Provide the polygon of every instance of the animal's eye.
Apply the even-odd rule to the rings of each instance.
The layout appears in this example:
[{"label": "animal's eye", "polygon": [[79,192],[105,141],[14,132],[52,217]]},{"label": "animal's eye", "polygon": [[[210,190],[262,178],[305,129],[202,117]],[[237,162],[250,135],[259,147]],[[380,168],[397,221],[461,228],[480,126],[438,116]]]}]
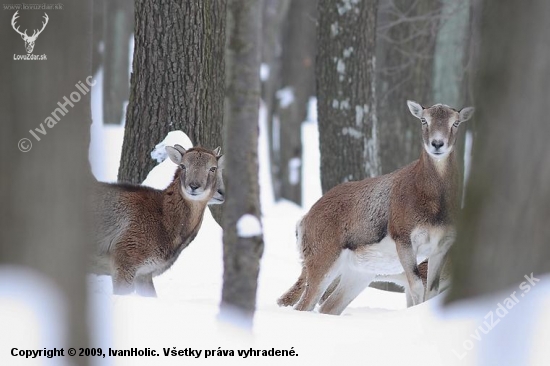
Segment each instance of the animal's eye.
[{"label": "animal's eye", "polygon": [[186,167],[183,165],[181,165],[181,169],[184,170],[186,170]]},{"label": "animal's eye", "polygon": [[460,123],[459,121],[455,121],[453,124],[453,127],[458,127]]},{"label": "animal's eye", "polygon": [[427,122],[425,118],[421,118],[421,123],[423,124],[427,124]]},{"label": "animal's eye", "polygon": [[212,167],[211,169],[210,167],[210,172],[215,172],[217,168],[216,167]]}]

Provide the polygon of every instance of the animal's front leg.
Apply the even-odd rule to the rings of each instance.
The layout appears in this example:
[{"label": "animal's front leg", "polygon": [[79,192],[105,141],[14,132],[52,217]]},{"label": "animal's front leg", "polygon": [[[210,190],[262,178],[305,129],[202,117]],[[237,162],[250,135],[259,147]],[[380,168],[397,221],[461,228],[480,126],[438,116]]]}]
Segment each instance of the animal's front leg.
[{"label": "animal's front leg", "polygon": [[134,278],[133,274],[128,273],[128,271],[121,270],[117,270],[112,276],[113,289],[113,293],[117,295],[127,295],[133,293],[135,288],[134,283]]},{"label": "animal's front leg", "polygon": [[135,289],[136,266],[127,260],[130,258],[122,246],[117,246],[113,252],[112,261],[112,273],[113,293],[117,295],[125,295],[133,293]]},{"label": "animal's front leg", "polygon": [[147,297],[157,297],[157,295],[153,282],[151,273],[147,274],[136,277],[136,290],[139,295]]},{"label": "animal's front leg", "polygon": [[454,241],[455,237],[454,235],[449,235],[442,238],[438,246],[438,252],[433,255],[429,257],[428,264],[427,284],[425,298],[427,300],[432,298],[439,294],[440,280],[441,275],[444,263],[446,262],[450,247]]},{"label": "animal's front leg", "polygon": [[403,266],[407,280],[408,292],[413,305],[421,304],[424,300],[424,286],[418,267],[416,260],[416,254],[413,249],[412,245],[410,241],[396,241],[397,247],[397,252],[402,266]]}]

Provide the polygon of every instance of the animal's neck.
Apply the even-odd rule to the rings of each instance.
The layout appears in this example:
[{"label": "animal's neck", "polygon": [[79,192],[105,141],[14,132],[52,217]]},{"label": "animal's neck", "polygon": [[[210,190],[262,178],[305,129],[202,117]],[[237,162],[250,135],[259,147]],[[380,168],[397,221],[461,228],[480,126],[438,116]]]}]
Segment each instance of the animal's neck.
[{"label": "animal's neck", "polygon": [[421,157],[418,162],[416,173],[416,177],[417,187],[431,196],[450,195],[449,198],[456,198],[458,190],[458,167],[456,159],[456,155],[453,150],[443,158],[437,159],[423,150]]},{"label": "animal's neck", "polygon": [[182,196],[178,171],[173,182],[164,190],[163,201],[163,211],[171,217],[164,217],[164,224],[171,238],[171,242],[177,242],[176,238],[181,237],[184,241],[197,230],[201,223],[206,204],[201,201],[185,200]]},{"label": "animal's neck", "polygon": [[423,175],[427,175],[432,176],[432,179],[437,179],[446,180],[453,179],[456,173],[457,169],[457,164],[455,152],[453,151],[443,157],[439,159],[431,155],[423,149],[419,163],[421,169],[419,170]]}]

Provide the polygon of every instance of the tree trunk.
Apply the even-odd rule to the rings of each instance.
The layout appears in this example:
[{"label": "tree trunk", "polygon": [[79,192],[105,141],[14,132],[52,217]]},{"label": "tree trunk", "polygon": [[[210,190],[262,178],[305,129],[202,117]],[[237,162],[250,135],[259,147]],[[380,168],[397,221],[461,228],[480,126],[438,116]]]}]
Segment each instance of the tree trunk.
[{"label": "tree trunk", "polygon": [[267,124],[269,140],[270,162],[270,170],[275,200],[281,198],[280,165],[279,161],[280,157],[279,136],[280,124],[274,122],[275,111],[277,104],[276,92],[281,88],[282,66],[282,57],[283,35],[284,24],[289,8],[290,0],[265,0],[263,3],[263,24],[262,53],[262,66],[264,69],[264,74],[262,80],[262,98],[265,104],[267,116]]},{"label": "tree trunk", "polygon": [[[280,129],[278,154],[280,191],[280,198],[285,198],[301,206],[301,163],[302,155],[301,124],[306,119],[309,98],[315,93],[315,85],[314,62],[316,50],[316,35],[317,1],[312,0],[308,1],[293,1],[290,6],[284,32],[282,48],[282,93],[276,104],[275,112],[278,116]],[[292,96],[292,102],[283,99]]]},{"label": "tree trunk", "polygon": [[134,26],[134,16],[133,1],[125,0],[109,0],[105,5],[105,22],[103,64],[103,120],[105,124],[120,124],[123,118],[124,104],[128,99],[129,95],[129,72],[128,68],[129,52],[129,41],[133,31]]},{"label": "tree trunk", "polygon": [[436,35],[436,43],[434,51],[433,72],[433,101],[439,103],[446,104],[460,109],[465,103],[464,98],[465,94],[463,90],[467,67],[466,61],[469,59],[468,48],[469,50],[469,38],[470,1],[443,0],[440,25]]},{"label": "tree trunk", "polygon": [[135,4],[135,43],[130,98],[127,111],[125,133],[118,179],[122,181],[137,183],[142,182],[155,163],[149,155],[154,146],[164,138],[169,131],[181,130],[189,136],[194,145],[200,145],[211,148],[222,145],[224,89],[225,0],[211,1],[192,1],[176,2],[169,0],[137,0]]},{"label": "tree trunk", "polygon": [[[258,173],[258,125],[260,90],[259,70],[260,62],[261,27],[261,2],[256,0],[229,0],[228,5],[229,15],[232,19],[230,33],[228,56],[232,65],[231,78],[228,87],[228,117],[225,131],[226,143],[227,198],[223,217],[224,237],[224,278],[221,309],[222,313],[237,313],[247,324],[251,323],[255,307],[258,274],[260,259],[263,252],[263,240],[260,228],[260,211]],[[244,215],[258,225],[254,233],[242,232],[238,226],[243,225]]]},{"label": "tree trunk", "polygon": [[376,21],[378,0],[370,0],[342,4],[327,0],[319,0],[318,53],[316,63],[316,70],[321,158],[321,176],[323,192],[345,181],[358,180],[379,175],[380,165],[377,132],[377,123],[374,70],[375,64]]},{"label": "tree trunk", "polygon": [[550,248],[548,244],[550,237],[550,158],[548,111],[548,97],[550,93],[550,33],[546,31],[550,8],[550,2],[542,0],[503,5],[497,0],[485,0],[481,23],[480,63],[475,88],[477,117],[480,121],[474,149],[472,171],[466,194],[466,203],[459,226],[457,242],[452,249],[454,268],[453,287],[448,300],[452,301],[498,291],[524,281],[524,275],[539,274],[550,271]]},{"label": "tree trunk", "polygon": [[[63,4],[63,10],[19,11],[17,21],[39,29],[45,12],[49,18],[47,26],[37,39],[33,52],[37,55],[46,55],[47,61],[32,61],[14,60],[11,55],[26,55],[23,40],[12,30],[0,33],[4,57],[0,60],[0,87],[1,113],[4,124],[0,139],[0,168],[4,177],[0,181],[0,265],[17,265],[35,271],[47,281],[51,281],[62,296],[56,299],[60,303],[50,302],[40,296],[48,290],[46,286],[35,292],[25,294],[25,288],[18,288],[26,296],[40,302],[40,306],[52,306],[48,315],[57,329],[43,328],[39,330],[53,337],[62,333],[64,339],[49,339],[58,347],[88,347],[86,271],[87,263],[87,248],[92,248],[88,199],[89,185],[93,181],[88,160],[91,118],[89,86],[85,82],[91,71],[92,4],[89,0]],[[1,24],[9,24],[15,11],[4,11],[0,14]],[[72,361],[80,365],[88,365],[88,358],[76,357]],[[82,91],[74,85],[81,81],[89,89]],[[24,283],[25,277],[16,277],[19,284]],[[53,317],[58,311],[62,319]],[[46,346],[42,338],[39,348]],[[43,314],[36,314],[39,320]]]},{"label": "tree trunk", "polygon": [[421,131],[412,120],[406,104],[408,98],[426,105],[432,105],[433,58],[439,21],[440,0],[420,0],[413,2],[406,0],[395,0],[382,3],[380,7],[377,52],[377,91],[381,169],[381,173],[386,174],[404,166],[414,160],[419,158],[421,150]]}]

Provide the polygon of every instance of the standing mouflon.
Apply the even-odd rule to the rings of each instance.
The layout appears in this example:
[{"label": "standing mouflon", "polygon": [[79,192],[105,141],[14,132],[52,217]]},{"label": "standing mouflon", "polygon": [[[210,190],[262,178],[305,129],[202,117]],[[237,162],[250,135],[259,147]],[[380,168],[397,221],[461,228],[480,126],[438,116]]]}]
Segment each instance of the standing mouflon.
[{"label": "standing mouflon", "polygon": [[[417,102],[407,101],[411,114],[421,120],[423,149],[419,160],[389,174],[354,182],[343,183],[333,188],[320,198],[297,225],[297,239],[302,261],[302,272],[296,283],[277,301],[281,306],[295,305],[297,310],[312,311],[329,287],[330,290],[320,308],[321,313],[340,314],[358,294],[374,280],[385,276],[389,279],[404,273],[406,280],[405,287],[412,306],[436,295],[439,291],[440,274],[449,249],[455,239],[455,215],[459,206],[459,174],[454,150],[459,124],[470,119],[474,110],[471,106],[458,111],[445,105],[438,104],[425,109]],[[427,278],[422,279],[418,264],[428,258]]]},{"label": "standing mouflon", "polygon": [[151,278],[166,271],[195,237],[201,226],[205,209],[210,200],[223,201],[223,193],[217,192],[218,180],[222,178],[216,173],[221,166],[220,148],[209,150],[199,147],[195,147],[188,150],[179,145],[165,147],[171,161],[178,165],[173,181],[164,191],[143,186],[120,183],[98,183],[94,197],[95,216],[97,229],[95,250],[93,260],[93,272],[99,274],[112,275],[114,294],[127,294],[136,290],[140,295],[149,296],[157,295]]}]

